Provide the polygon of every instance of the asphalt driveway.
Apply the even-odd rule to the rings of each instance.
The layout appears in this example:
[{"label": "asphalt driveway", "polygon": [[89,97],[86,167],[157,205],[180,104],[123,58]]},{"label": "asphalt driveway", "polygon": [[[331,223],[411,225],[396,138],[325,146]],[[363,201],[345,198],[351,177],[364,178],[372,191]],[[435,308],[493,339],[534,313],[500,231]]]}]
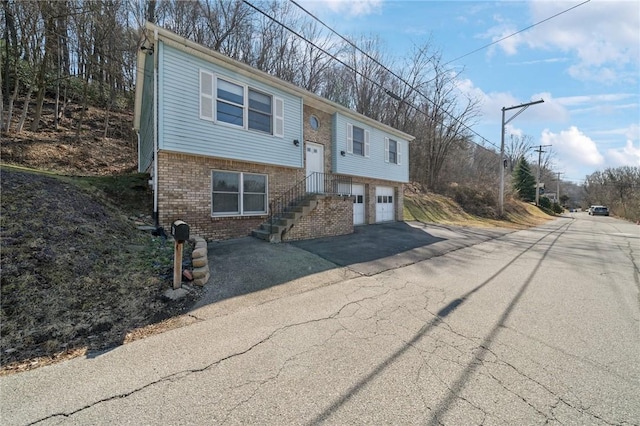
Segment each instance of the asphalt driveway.
[{"label": "asphalt driveway", "polygon": [[208,252],[211,278],[205,288],[206,292],[194,309],[200,308],[243,295],[251,294],[254,300],[244,299],[241,303],[257,303],[255,299],[268,300],[278,297],[281,284],[294,282],[294,286],[289,285],[286,291],[304,291],[314,287],[331,284],[349,277],[361,275],[370,276],[388,270],[408,265],[501,236],[512,231],[501,229],[483,229],[447,226],[414,222],[394,222],[356,227],[353,234],[286,243],[272,244],[250,237],[209,243]]}]

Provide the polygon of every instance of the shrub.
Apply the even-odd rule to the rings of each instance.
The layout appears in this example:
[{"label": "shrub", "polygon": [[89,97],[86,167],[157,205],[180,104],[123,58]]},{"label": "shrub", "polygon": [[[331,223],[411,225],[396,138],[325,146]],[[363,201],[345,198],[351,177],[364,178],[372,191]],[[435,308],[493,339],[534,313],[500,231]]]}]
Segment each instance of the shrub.
[{"label": "shrub", "polygon": [[559,203],[555,202],[554,201],[552,208],[555,214],[560,214],[562,213],[564,209],[563,208]]},{"label": "shrub", "polygon": [[496,200],[494,195],[491,191],[459,186],[450,187],[447,195],[454,199],[463,209],[466,212],[477,216],[491,218],[497,217],[496,206]]},{"label": "shrub", "polygon": [[549,209],[549,211],[552,207],[552,204],[550,199],[546,197],[541,196],[540,198],[539,196],[539,207],[541,207],[545,209]]}]

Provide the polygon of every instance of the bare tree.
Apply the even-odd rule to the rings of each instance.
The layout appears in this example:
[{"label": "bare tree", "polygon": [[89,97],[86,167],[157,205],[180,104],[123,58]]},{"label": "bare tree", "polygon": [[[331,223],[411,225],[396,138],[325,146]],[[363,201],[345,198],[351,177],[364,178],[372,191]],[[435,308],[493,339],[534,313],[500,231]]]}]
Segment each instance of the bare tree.
[{"label": "bare tree", "polygon": [[[6,0],[3,3],[3,7],[5,19],[4,37],[5,41],[5,54],[3,58],[4,73],[2,77],[5,87],[4,91],[9,97],[8,109],[6,113],[6,121],[4,111],[4,92],[2,97],[3,101],[0,107],[0,130],[8,132],[11,127],[14,101],[17,97],[20,84],[20,80],[18,74],[18,66],[21,50],[18,41],[18,34],[16,29],[15,14],[15,2],[10,2]],[[10,84],[10,69],[13,74],[13,90],[11,93]]]},{"label": "bare tree", "polygon": [[456,90],[456,74],[442,70],[438,62],[434,68],[436,72],[426,99],[421,105],[420,109],[424,114],[424,132],[417,135],[415,145],[421,145],[417,153],[421,167],[426,168],[426,179],[422,182],[430,188],[437,188],[441,182],[440,172],[448,155],[461,143],[468,139],[469,127],[478,115],[478,100],[468,97],[464,98]]},{"label": "bare tree", "polygon": [[204,24],[207,31],[202,33],[203,37],[203,41],[195,40],[234,59],[241,59],[241,53],[246,50],[242,48],[241,40],[246,39],[250,32],[251,27],[250,23],[251,11],[241,0],[199,0],[199,6],[202,12]]},{"label": "bare tree", "polygon": [[331,64],[330,59],[324,52],[336,51],[337,44],[328,38],[322,38],[320,31],[314,22],[304,24],[301,29],[303,36],[314,43],[313,44],[303,43],[300,49],[301,61],[298,70],[298,75],[296,80],[296,84],[305,89],[314,93],[319,93]]},{"label": "bare tree", "polygon": [[511,134],[505,146],[505,156],[508,162],[508,169],[509,173],[513,173],[516,162],[522,157],[528,158],[534,145],[533,138],[529,135],[524,135],[520,136]]},{"label": "bare tree", "polygon": [[[362,37],[356,44],[360,49],[356,49],[350,45],[345,47],[346,53],[346,61],[350,69],[352,107],[358,112],[376,120],[381,120],[384,113],[384,107],[388,100],[388,96],[383,89],[391,79],[390,73],[379,64],[387,62],[379,37],[373,37]],[[366,56],[361,51],[367,52]]]},{"label": "bare tree", "polygon": [[[38,5],[31,2],[16,2],[14,6],[16,21],[18,24],[18,37],[21,48],[22,57],[26,65],[25,68],[18,73],[18,68],[16,68],[16,83],[17,87],[26,86],[26,93],[21,116],[16,128],[16,133],[21,133],[24,127],[29,109],[30,102],[32,93],[36,90],[36,79],[35,72],[39,67],[42,60],[43,40],[43,32]],[[14,93],[19,94],[19,89]]]}]

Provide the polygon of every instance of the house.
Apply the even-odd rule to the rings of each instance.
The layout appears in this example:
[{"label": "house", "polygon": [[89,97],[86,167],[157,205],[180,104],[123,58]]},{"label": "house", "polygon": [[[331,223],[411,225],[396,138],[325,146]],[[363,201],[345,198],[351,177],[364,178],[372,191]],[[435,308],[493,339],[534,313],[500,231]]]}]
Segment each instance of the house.
[{"label": "house", "polygon": [[210,240],[228,239],[252,234],[273,241],[306,239],[352,233],[355,226],[403,219],[403,183],[408,181],[408,144],[413,137],[223,55],[148,22],[145,27],[146,39],[138,55],[134,128],[138,135],[139,171],[150,173],[154,196],[154,214],[157,225],[168,229],[175,220],[182,220],[189,224],[192,233]]}]

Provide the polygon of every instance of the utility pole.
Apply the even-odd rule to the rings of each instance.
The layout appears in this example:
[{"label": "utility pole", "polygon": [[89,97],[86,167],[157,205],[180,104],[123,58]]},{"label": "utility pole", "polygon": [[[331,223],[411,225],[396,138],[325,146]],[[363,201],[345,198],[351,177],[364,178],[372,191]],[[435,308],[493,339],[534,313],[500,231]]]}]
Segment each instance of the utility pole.
[{"label": "utility pole", "polygon": [[[505,143],[504,139],[505,133],[505,125],[507,124],[515,118],[530,106],[545,102],[541,98],[540,100],[510,107],[502,107],[501,139],[499,174],[500,178],[499,199],[499,214],[501,218],[504,214],[504,170],[506,167],[506,162],[504,156],[504,147]],[[505,111],[511,110],[513,109],[519,109],[512,117],[505,121]]]},{"label": "utility pole", "polygon": [[558,203],[559,205],[560,203],[560,184],[559,186],[560,180],[560,175],[565,173],[563,172],[556,172],[557,176],[557,181],[556,179],[557,184],[556,199]]},{"label": "utility pole", "polygon": [[536,194],[535,203],[537,207],[539,204],[540,175],[541,171],[541,154],[544,152],[542,148],[552,146],[550,145],[540,145],[537,150],[534,151],[539,153],[538,162],[538,166],[536,182]]}]

